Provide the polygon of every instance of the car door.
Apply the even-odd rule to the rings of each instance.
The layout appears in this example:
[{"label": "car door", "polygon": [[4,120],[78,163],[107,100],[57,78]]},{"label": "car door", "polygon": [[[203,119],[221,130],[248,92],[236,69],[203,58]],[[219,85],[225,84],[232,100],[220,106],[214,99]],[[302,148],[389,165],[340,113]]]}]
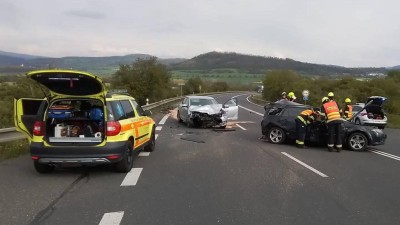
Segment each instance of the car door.
[{"label": "car door", "polygon": [[22,133],[27,136],[28,140],[31,141],[33,136],[33,128],[35,123],[38,118],[38,112],[40,107],[45,108],[45,105],[47,105],[47,101],[43,99],[25,98],[21,98],[19,99],[14,99],[14,121],[17,132],[18,131]]},{"label": "car door", "polygon": [[179,106],[180,111],[179,112],[180,116],[183,121],[186,121],[187,119],[188,113],[189,103],[189,99],[186,97],[183,101]]},{"label": "car door", "polygon": [[152,120],[150,117],[146,116],[145,111],[138,104],[135,100],[130,100],[131,104],[132,104],[135,111],[135,120],[134,118],[135,124],[135,128],[138,130],[139,136],[137,136],[137,141],[138,145],[140,145],[146,142],[150,139],[152,130]]},{"label": "car door", "polygon": [[229,120],[237,120],[238,118],[238,103],[236,98],[232,98],[223,104],[224,111],[226,112],[227,118]]}]

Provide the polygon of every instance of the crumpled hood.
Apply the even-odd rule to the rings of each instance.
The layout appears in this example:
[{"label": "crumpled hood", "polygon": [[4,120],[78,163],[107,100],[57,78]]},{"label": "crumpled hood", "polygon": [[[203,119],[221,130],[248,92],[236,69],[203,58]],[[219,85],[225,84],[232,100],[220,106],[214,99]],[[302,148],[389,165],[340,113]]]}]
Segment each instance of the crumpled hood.
[{"label": "crumpled hood", "polygon": [[222,104],[211,104],[213,105],[196,106],[190,106],[189,109],[190,112],[195,112],[206,113],[210,115],[219,113],[222,108]]}]

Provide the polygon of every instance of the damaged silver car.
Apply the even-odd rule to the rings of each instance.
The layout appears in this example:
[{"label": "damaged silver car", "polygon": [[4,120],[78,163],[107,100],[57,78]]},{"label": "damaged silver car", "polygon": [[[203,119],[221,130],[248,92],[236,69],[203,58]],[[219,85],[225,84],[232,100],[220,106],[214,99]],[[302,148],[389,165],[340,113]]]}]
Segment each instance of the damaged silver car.
[{"label": "damaged silver car", "polygon": [[178,107],[177,117],[179,122],[183,122],[189,127],[202,127],[200,128],[214,127],[225,128],[228,120],[238,120],[238,108],[237,99],[233,98],[229,100],[223,104],[219,104],[214,98],[207,96],[187,96]]}]

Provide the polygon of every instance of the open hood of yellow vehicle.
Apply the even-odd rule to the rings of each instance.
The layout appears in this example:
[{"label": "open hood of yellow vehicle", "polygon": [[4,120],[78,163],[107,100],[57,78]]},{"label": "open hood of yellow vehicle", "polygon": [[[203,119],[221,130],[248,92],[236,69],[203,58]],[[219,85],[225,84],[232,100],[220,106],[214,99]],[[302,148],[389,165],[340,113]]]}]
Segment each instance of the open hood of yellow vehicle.
[{"label": "open hood of yellow vehicle", "polygon": [[27,77],[35,81],[48,88],[52,97],[61,95],[70,96],[89,96],[98,95],[105,96],[105,87],[103,81],[98,77],[92,74],[80,71],[66,70],[38,70],[27,73]]}]

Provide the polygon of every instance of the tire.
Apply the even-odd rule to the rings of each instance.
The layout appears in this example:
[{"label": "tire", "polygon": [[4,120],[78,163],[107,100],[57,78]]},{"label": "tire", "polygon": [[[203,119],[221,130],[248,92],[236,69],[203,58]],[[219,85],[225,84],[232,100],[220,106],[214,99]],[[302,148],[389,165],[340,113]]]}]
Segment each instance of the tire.
[{"label": "tire", "polygon": [[386,126],[378,126],[378,128],[383,130],[385,127]]},{"label": "tire", "polygon": [[179,123],[183,123],[183,120],[181,119],[179,109],[177,112],[177,118]]},{"label": "tire", "polygon": [[128,141],[126,144],[123,156],[121,160],[115,164],[115,170],[116,172],[125,173],[129,172],[131,170],[133,163],[133,146],[132,142]]},{"label": "tire", "polygon": [[358,125],[362,125],[360,119],[357,118],[355,121],[355,124]]},{"label": "tire", "polygon": [[44,174],[52,173],[54,171],[55,167],[56,166],[45,164],[41,164],[37,161],[34,161],[34,166],[35,170],[39,173]]},{"label": "tire", "polygon": [[268,141],[271,143],[275,144],[279,144],[283,143],[286,139],[286,135],[283,129],[282,129],[278,127],[272,127],[272,128],[268,130],[267,135]]},{"label": "tire", "polygon": [[143,150],[146,152],[153,152],[155,148],[155,134],[154,129],[151,135],[150,139],[148,143],[144,148]]},{"label": "tire", "polygon": [[355,133],[352,133],[348,136],[347,141],[348,148],[353,151],[363,151],[367,148],[368,144],[368,140],[366,136],[362,133],[358,132],[353,132]]}]

